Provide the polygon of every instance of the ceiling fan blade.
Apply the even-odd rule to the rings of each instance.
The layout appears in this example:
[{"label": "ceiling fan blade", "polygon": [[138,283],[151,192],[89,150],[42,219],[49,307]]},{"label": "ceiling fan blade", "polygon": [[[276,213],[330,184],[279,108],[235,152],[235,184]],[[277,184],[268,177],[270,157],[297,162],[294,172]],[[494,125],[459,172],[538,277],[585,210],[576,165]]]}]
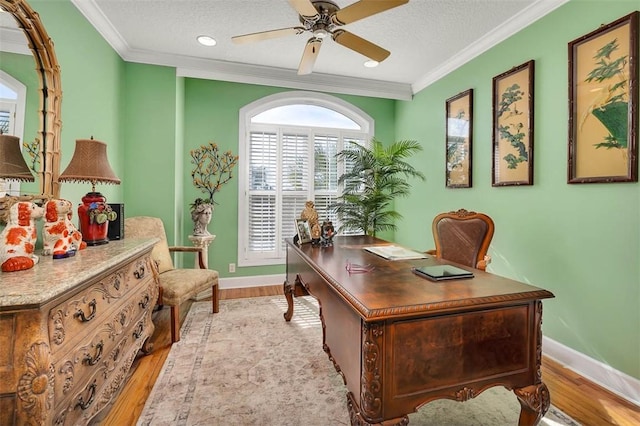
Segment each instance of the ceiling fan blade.
[{"label": "ceiling fan blade", "polygon": [[299,15],[306,17],[315,17],[318,13],[318,12],[310,0],[289,0],[290,5],[296,10]]},{"label": "ceiling fan blade", "polygon": [[254,33],[236,36],[232,37],[232,41],[237,44],[241,44],[265,40],[275,38],[292,35],[296,35],[300,34],[306,30],[302,27],[292,27],[288,28],[285,28],[273,30]]},{"label": "ceiling fan blade", "polygon": [[338,30],[333,33],[332,39],[338,43],[367,57],[378,62],[381,62],[387,58],[391,53],[385,49],[354,34],[343,30]]},{"label": "ceiling fan blade", "polygon": [[338,25],[345,25],[382,12],[406,4],[410,0],[361,0],[337,11],[331,19]]},{"label": "ceiling fan blade", "polygon": [[298,69],[298,75],[303,75],[311,73],[316,60],[320,50],[322,40],[314,37],[310,39],[307,43],[302,57]]}]

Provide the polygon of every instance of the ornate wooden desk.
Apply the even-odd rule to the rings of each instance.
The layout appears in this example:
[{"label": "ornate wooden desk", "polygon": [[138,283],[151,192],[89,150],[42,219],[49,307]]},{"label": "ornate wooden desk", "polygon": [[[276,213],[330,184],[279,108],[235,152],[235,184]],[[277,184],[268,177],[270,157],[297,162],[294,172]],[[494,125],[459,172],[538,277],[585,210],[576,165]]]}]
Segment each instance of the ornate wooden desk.
[{"label": "ornate wooden desk", "polygon": [[[549,291],[478,270],[473,279],[432,282],[412,274],[411,266],[445,263],[432,258],[408,261],[390,261],[362,250],[363,246],[386,243],[381,240],[363,236],[335,238],[333,247],[314,247],[306,243],[300,247],[287,240],[287,272],[284,290],[288,303],[285,319],[290,320],[293,314],[293,296],[312,294],[319,302],[323,333],[323,347],[347,386],[347,403],[352,425],[407,425],[409,415],[425,403],[442,398],[463,401],[473,398],[490,387],[500,385],[514,391],[521,405],[519,425],[535,425],[544,415],[551,404],[548,389],[541,379],[542,299],[554,297]],[[366,273],[349,273],[345,268],[347,260],[355,264],[372,264],[376,269]]]},{"label": "ornate wooden desk", "polygon": [[151,315],[158,293],[157,271],[149,253],[158,239],[125,239],[100,246],[85,248],[71,258],[57,260],[42,256],[35,267],[25,271],[0,274],[0,425],[77,425],[86,424],[109,404],[126,380],[135,357],[154,330]]}]

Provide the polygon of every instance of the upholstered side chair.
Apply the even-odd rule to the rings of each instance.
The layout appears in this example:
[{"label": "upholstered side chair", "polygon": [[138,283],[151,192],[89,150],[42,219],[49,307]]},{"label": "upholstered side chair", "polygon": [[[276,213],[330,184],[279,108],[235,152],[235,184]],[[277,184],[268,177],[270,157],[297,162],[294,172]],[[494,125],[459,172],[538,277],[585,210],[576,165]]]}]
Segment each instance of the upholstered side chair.
[{"label": "upholstered side chair", "polygon": [[[171,309],[171,328],[172,344],[180,340],[180,306],[189,299],[193,299],[198,294],[211,288],[212,292],[212,313],[217,313],[219,309],[218,281],[219,275],[216,270],[205,269],[202,248],[183,246],[168,246],[166,235],[162,220],[155,217],[139,216],[125,218],[125,238],[132,238],[155,237],[161,239],[152,249],[152,257],[157,266],[159,275],[159,295],[157,305],[169,305]],[[200,268],[175,269],[171,252],[193,252],[197,253]]]},{"label": "upholstered side chair", "polygon": [[461,210],[438,214],[432,222],[432,231],[436,248],[426,252],[440,258],[478,269],[485,270],[491,259],[487,254],[494,232],[494,221],[486,214],[460,209]]}]

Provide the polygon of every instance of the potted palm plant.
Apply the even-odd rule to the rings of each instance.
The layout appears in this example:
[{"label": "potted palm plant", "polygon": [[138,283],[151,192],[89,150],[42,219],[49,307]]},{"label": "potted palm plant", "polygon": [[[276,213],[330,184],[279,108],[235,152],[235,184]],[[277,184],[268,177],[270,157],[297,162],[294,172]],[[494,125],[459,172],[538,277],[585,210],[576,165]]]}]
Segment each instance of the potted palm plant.
[{"label": "potted palm plant", "polygon": [[340,176],[339,183],[343,185],[343,191],[337,202],[333,207],[341,221],[340,230],[355,231],[360,231],[367,235],[375,236],[379,231],[396,229],[395,221],[402,217],[398,212],[392,209],[392,203],[396,197],[408,195],[411,187],[406,179],[411,178],[425,179],[423,174],[405,161],[409,157],[423,148],[414,140],[407,140],[397,141],[385,148],[380,141],[373,139],[371,149],[355,143],[337,154],[338,160],[342,161],[351,166],[349,171]]}]

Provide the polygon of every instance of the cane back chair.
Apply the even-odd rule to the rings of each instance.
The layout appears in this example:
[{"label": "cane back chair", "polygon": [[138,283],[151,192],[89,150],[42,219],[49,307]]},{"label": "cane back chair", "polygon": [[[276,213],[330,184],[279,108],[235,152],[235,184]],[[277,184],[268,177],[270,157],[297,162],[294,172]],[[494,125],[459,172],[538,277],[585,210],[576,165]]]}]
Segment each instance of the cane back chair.
[{"label": "cane back chair", "polygon": [[494,221],[485,214],[461,209],[437,215],[432,222],[432,231],[436,248],[426,252],[440,258],[478,269],[485,270],[491,259],[487,254],[494,232]]}]

